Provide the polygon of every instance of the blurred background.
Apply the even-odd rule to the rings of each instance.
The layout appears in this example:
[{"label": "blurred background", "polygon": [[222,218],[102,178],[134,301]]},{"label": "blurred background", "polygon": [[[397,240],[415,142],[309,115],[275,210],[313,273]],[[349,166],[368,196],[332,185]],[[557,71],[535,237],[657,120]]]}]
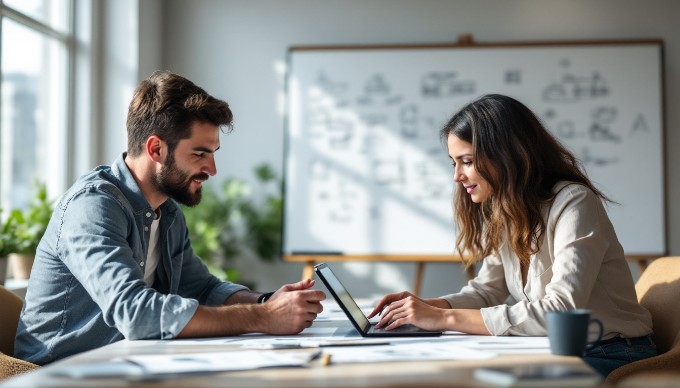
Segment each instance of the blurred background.
[{"label": "blurred background", "polygon": [[[593,40],[660,38],[664,43],[665,150],[668,254],[680,255],[680,204],[674,200],[680,197],[680,139],[680,55],[680,2],[673,0],[579,0],[563,1],[541,0],[71,0],[0,0],[2,8],[0,58],[1,85],[0,126],[0,209],[8,209],[28,209],[35,198],[36,182],[44,184],[49,198],[57,199],[78,176],[100,164],[110,164],[126,147],[125,118],[135,85],[158,68],[181,73],[215,96],[228,101],[235,115],[234,132],[221,138],[221,150],[217,153],[218,174],[207,183],[224,203],[222,181],[236,184],[234,211],[244,212],[248,205],[268,207],[266,199],[255,201],[251,197],[282,177],[284,150],[284,97],[288,48],[301,45],[455,43],[461,34],[470,34],[478,42]],[[351,263],[331,264],[351,292],[360,298],[412,288],[415,263]],[[278,256],[264,258],[252,249],[220,251],[231,256],[228,266],[234,271],[230,276],[265,292],[300,279],[303,264],[283,262]],[[426,266],[421,296],[431,297],[458,291],[467,279],[459,263],[431,263]],[[260,166],[268,166],[264,177],[256,172]],[[277,197],[277,186],[265,189]],[[630,176],[644,185],[644,176]],[[635,278],[639,273],[636,266],[631,266]],[[220,224],[218,230],[232,227]]]}]

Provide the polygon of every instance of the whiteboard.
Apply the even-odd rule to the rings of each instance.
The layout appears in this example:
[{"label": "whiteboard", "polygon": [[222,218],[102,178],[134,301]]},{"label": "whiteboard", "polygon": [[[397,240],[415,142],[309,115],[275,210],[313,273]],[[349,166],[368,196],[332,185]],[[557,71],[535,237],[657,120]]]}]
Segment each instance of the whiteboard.
[{"label": "whiteboard", "polygon": [[283,254],[290,255],[332,252],[347,255],[453,255],[456,232],[452,215],[453,171],[445,147],[440,141],[439,131],[451,116],[465,104],[486,93],[506,94],[523,102],[541,118],[551,132],[580,158],[594,184],[619,204],[606,207],[627,255],[661,255],[666,253],[663,131],[662,42],[658,41],[631,42],[465,46],[292,48],[289,52],[286,97],[286,129]]}]

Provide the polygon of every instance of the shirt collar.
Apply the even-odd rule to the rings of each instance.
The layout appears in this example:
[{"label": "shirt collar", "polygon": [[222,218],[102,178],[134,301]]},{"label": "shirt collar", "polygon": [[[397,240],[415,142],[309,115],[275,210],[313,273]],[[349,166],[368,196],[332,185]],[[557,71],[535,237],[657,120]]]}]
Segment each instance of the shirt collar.
[{"label": "shirt collar", "polygon": [[[131,204],[135,212],[138,213],[148,211],[154,211],[144,196],[138,184],[125,162],[126,152],[123,152],[114,162],[111,166],[111,172],[120,182],[119,187]],[[178,206],[172,199],[167,199],[160,207],[163,213],[168,215],[176,213]]]}]

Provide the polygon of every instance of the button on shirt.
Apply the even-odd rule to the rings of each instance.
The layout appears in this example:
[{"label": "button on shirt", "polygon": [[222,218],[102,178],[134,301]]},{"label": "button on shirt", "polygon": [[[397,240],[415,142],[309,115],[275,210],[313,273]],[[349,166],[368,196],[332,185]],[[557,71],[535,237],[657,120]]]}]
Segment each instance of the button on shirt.
[{"label": "button on shirt", "polygon": [[155,213],[146,200],[124,161],[124,154],[110,166],[100,166],[79,179],[62,197],[56,206],[47,230],[38,247],[16,336],[15,355],[19,358],[41,365],[123,339],[170,339],[176,337],[191,319],[199,304],[215,306],[220,305],[233,293],[248,288],[222,281],[211,275],[191,247],[184,218],[177,204],[170,199],[161,206],[162,215],[158,227],[159,267],[155,272],[154,289],[144,283],[144,268],[147,256],[149,232]]}]

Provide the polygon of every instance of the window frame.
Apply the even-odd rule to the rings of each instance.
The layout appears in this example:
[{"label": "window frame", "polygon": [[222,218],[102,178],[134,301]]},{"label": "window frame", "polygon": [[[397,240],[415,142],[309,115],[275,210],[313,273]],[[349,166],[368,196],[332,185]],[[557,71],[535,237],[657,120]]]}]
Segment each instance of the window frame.
[{"label": "window frame", "polygon": [[[48,183],[48,193],[58,193],[63,192],[67,185],[73,180],[74,162],[72,147],[73,142],[76,137],[75,115],[76,65],[76,0],[67,0],[67,28],[65,32],[60,31],[46,23],[30,16],[5,4],[4,0],[0,0],[0,38],[4,33],[3,27],[5,18],[40,35],[46,39],[52,39],[55,43],[63,45],[66,51],[65,60],[65,81],[66,89],[61,96],[65,99],[64,106],[66,110],[63,117],[64,133],[63,143],[66,148],[60,161],[60,169],[64,171],[52,186]],[[4,114],[2,110],[3,105],[1,90],[4,84],[0,81],[0,117]],[[0,209],[7,199],[2,197],[3,188],[0,180]],[[5,54],[0,39],[0,58]],[[5,140],[0,134],[0,148]],[[2,67],[2,61],[0,61],[0,75],[4,73]],[[0,169],[5,168],[2,163],[0,159]],[[9,206],[15,207],[13,203]]]}]

